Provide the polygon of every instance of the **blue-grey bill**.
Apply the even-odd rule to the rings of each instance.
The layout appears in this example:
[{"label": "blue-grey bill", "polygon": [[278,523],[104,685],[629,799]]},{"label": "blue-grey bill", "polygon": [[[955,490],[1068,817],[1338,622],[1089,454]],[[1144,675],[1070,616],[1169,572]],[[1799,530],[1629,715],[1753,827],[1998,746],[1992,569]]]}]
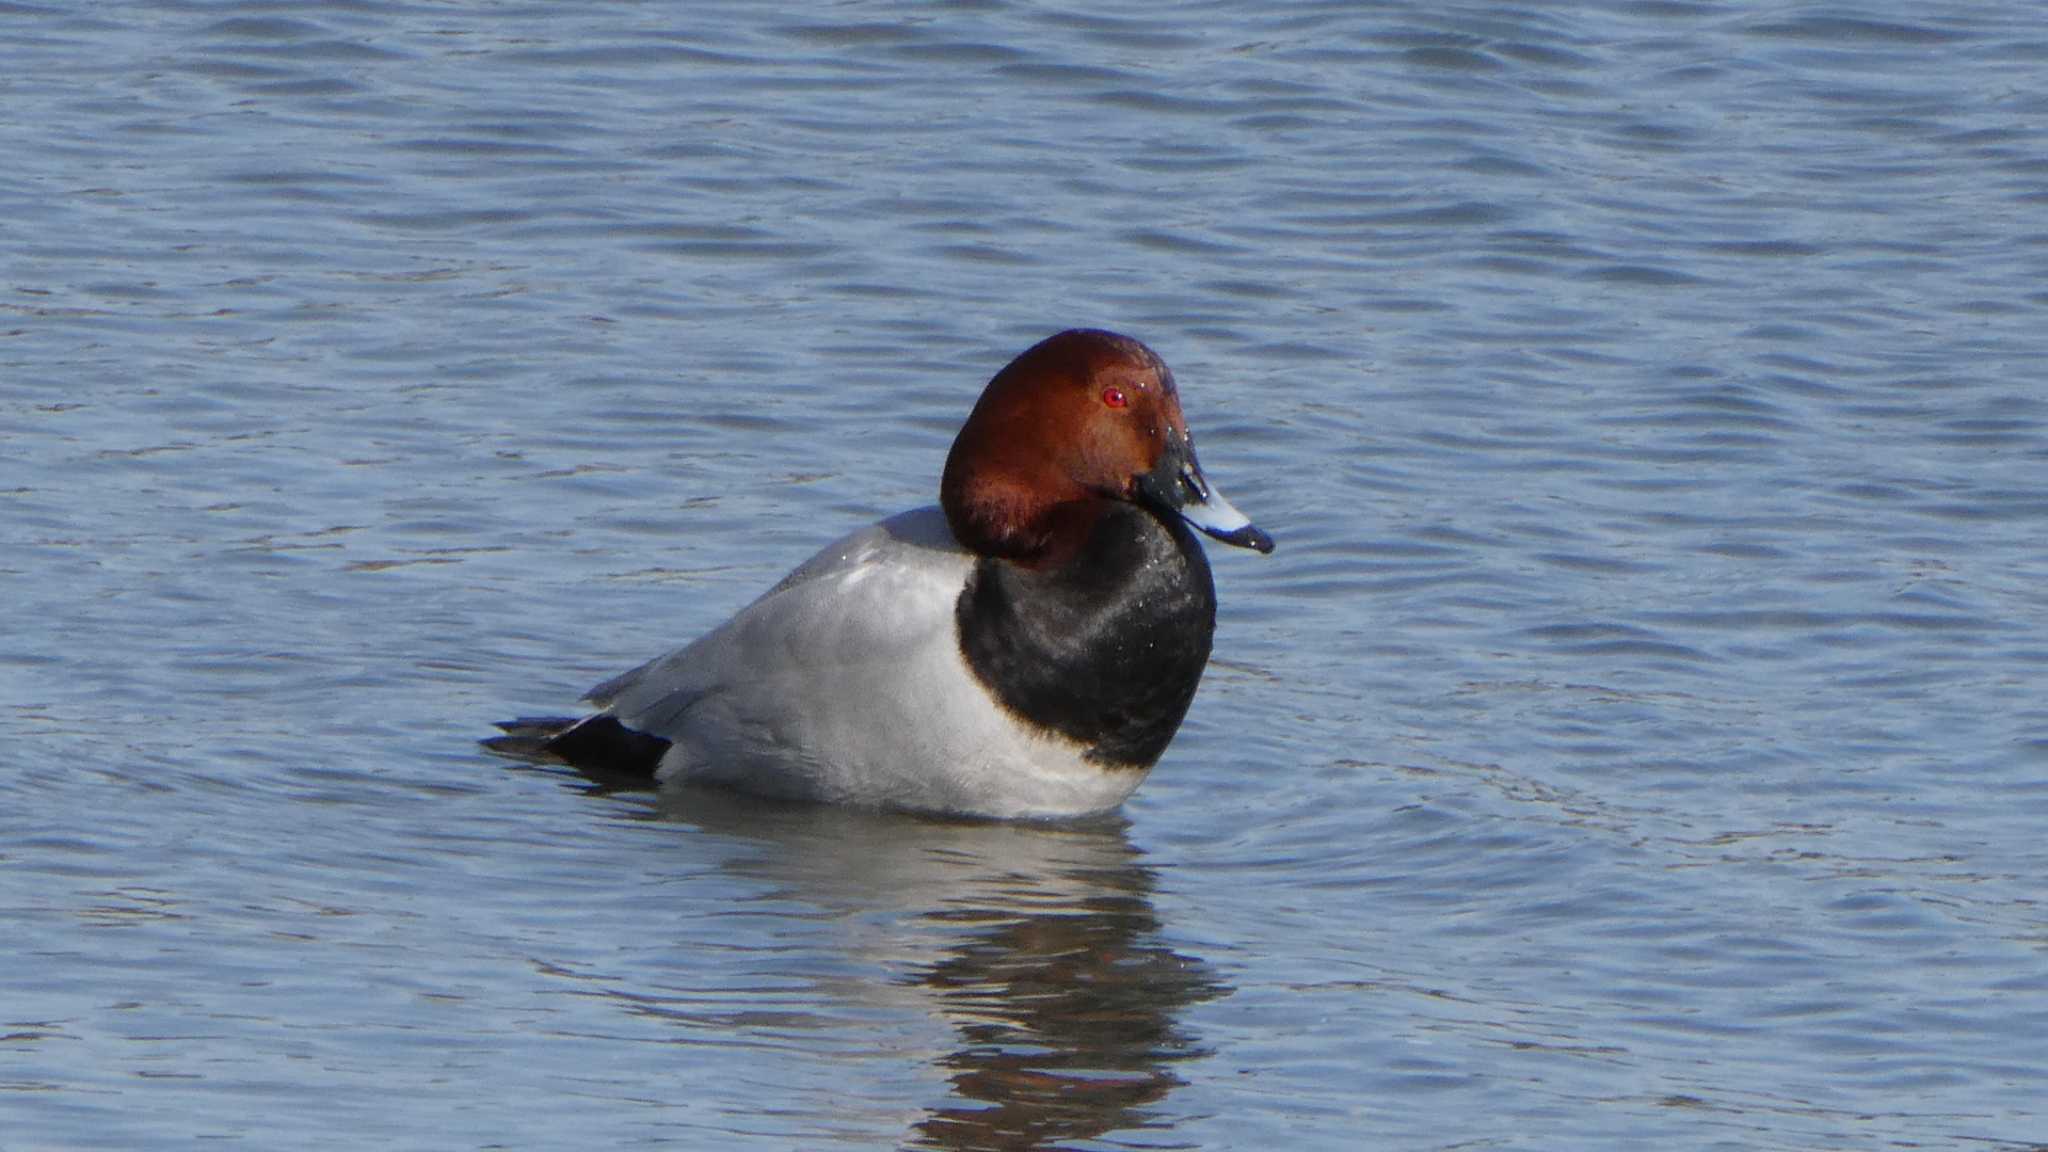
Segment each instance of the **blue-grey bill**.
[{"label": "blue-grey bill", "polygon": [[1231,545],[1253,549],[1261,553],[1271,553],[1275,547],[1273,539],[1258,528],[1214,488],[1198,470],[1189,469],[1182,472],[1180,479],[1186,500],[1177,510],[1188,523],[1212,537]]}]

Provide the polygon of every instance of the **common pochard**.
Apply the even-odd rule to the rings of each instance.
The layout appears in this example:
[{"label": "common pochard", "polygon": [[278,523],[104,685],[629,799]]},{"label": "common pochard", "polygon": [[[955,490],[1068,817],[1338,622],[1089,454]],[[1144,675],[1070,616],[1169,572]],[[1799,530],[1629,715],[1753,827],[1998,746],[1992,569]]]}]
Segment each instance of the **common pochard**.
[{"label": "common pochard", "polygon": [[585,698],[600,710],[587,718],[514,720],[485,745],[502,754],[574,764],[606,775],[719,784],[754,793],[832,803],[992,818],[1066,817],[1105,811],[1124,801],[1163,753],[1188,708],[1210,655],[1216,604],[1209,564],[1189,525],[1227,543],[1270,553],[1274,542],[1220,495],[1200,471],[1170,369],[1144,343],[1104,330],[1066,330],[1026,350],[991,379],[954,442],[942,474],[939,505],[901,513],[835,541],[703,638],[595,687]]}]

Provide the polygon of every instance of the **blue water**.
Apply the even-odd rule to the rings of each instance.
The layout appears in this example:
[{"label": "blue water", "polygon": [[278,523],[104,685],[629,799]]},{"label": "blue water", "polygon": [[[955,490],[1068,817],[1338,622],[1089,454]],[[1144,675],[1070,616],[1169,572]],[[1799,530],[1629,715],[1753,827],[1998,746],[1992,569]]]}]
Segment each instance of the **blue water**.
[{"label": "blue water", "polygon": [[[0,6],[0,1147],[855,1148],[2031,1149],[2048,1139],[2048,141],[2048,28],[2034,4],[1036,7],[1008,4],[450,6],[144,3]],[[1217,659],[1178,742],[1119,817],[1065,828],[981,826],[604,791],[479,755],[492,719],[565,710],[586,686],[710,627],[826,539],[932,495],[945,448],[983,381],[1027,343],[1074,323],[1129,331],[1173,363],[1212,478],[1281,542],[1272,558],[1219,550]]]}]

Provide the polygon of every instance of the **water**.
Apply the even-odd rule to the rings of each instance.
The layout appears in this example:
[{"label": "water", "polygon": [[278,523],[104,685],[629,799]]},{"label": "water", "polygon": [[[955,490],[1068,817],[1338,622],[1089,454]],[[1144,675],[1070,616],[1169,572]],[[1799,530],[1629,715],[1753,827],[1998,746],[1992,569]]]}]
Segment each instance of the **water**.
[{"label": "water", "polygon": [[[1203,6],[1178,10],[866,5],[779,16],[762,7],[17,4],[0,11],[0,620],[1,1147],[157,1147],[199,1139],[251,1147],[1616,1148],[2029,1148],[2048,1141],[2048,704],[2047,154],[2046,36],[2033,5]],[[710,626],[827,538],[930,496],[949,437],[986,376],[1036,337],[1081,322],[1142,336],[1175,366],[1213,478],[1282,542],[1273,558],[1220,554],[1217,662],[1169,758],[1118,818],[1070,828],[995,828],[599,791],[478,756],[490,720],[564,708],[583,687]]]}]

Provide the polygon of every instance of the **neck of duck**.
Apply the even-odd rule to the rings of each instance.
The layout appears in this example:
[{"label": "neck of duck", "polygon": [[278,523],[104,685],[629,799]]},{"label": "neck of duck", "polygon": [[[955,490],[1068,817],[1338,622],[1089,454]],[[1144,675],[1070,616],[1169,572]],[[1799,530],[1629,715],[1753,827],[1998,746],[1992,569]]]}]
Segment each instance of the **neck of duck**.
[{"label": "neck of duck", "polygon": [[940,499],[950,529],[962,546],[981,557],[1003,560],[1034,570],[1057,568],[1076,558],[1112,501],[1070,482],[1050,486],[1005,476],[962,471],[957,475],[949,468]]},{"label": "neck of duck", "polygon": [[[1193,698],[1211,649],[1216,607],[1211,573],[1201,546],[1178,518],[1163,518],[1136,504],[1079,491],[1072,499],[1026,502],[1014,487],[966,484],[943,492],[946,517],[957,539],[980,558],[954,609],[961,651],[971,671],[1006,709],[1026,722],[1078,745],[1087,759],[1107,767],[1143,771],[1162,754]],[[960,500],[963,490],[985,499]]]}]

